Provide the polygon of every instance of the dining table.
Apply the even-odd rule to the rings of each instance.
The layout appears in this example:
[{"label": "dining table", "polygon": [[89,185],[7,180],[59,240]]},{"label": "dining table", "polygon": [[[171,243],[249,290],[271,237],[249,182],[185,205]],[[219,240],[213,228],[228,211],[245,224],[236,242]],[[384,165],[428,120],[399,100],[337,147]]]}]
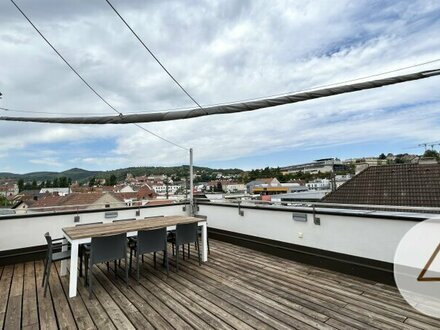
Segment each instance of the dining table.
[{"label": "dining table", "polygon": [[93,237],[107,236],[126,233],[128,237],[137,236],[138,231],[151,230],[167,227],[167,231],[175,230],[176,226],[180,224],[187,224],[197,222],[199,227],[201,227],[201,258],[204,263],[208,260],[207,237],[207,222],[206,217],[194,216],[171,215],[167,216],[149,217],[144,219],[139,219],[123,221],[116,221],[108,223],[100,223],[87,225],[67,227],[62,228],[63,234],[63,245],[62,249],[65,251],[69,248],[67,243],[70,243],[71,256],[70,260],[63,260],[61,263],[61,270],[60,274],[63,276],[67,275],[69,267],[69,298],[75,297],[77,293],[78,269],[79,245],[90,243]]}]

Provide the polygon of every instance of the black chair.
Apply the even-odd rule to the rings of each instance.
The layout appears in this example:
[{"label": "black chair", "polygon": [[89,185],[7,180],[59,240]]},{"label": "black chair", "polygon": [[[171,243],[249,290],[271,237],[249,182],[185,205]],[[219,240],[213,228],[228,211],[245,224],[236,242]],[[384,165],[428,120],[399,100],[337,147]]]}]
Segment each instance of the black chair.
[{"label": "black chair", "polygon": [[[82,273],[83,267],[83,261],[85,266],[86,284],[87,282],[87,274],[88,258],[90,254],[90,243],[79,244],[79,248],[78,252],[80,260],[79,275],[81,278],[83,275],[83,271]],[[81,227],[86,226],[99,224],[103,224],[103,222],[95,222],[91,223],[78,224],[74,227]]]},{"label": "black chair", "polygon": [[[179,246],[183,246],[183,259],[185,255],[184,245],[188,244],[194,243],[199,247],[198,232],[198,223],[194,223],[184,224],[180,224],[176,225],[175,236],[169,236],[168,241],[172,243],[172,244],[176,246],[176,270],[178,273]],[[200,249],[197,249],[199,265],[201,265]],[[190,257],[190,250],[188,247],[188,260]]]},{"label": "black chair", "polygon": [[[132,236],[128,238],[128,244],[130,251],[130,272],[132,268],[132,256],[135,251],[137,242],[137,236]],[[144,217],[144,221],[146,219],[161,217],[165,217],[162,215],[158,215],[160,216],[154,216]],[[136,220],[134,219],[128,219],[126,220],[116,220],[113,222],[118,221],[123,221]],[[144,256],[142,253],[142,262],[144,262]]]},{"label": "black chair", "polygon": [[[128,275],[126,243],[127,237],[125,233],[116,235],[97,237],[92,237],[91,244],[90,252],[89,265],[88,269],[89,273],[88,277],[89,279],[89,296],[91,299],[92,293],[92,268],[94,264],[107,262],[111,261],[115,261],[116,265],[116,260],[125,259],[125,280],[128,287]],[[117,276],[117,269],[115,266],[115,276]]]},{"label": "black chair", "polygon": [[[138,233],[137,240],[137,244],[135,248],[137,264],[137,279],[139,282],[140,264],[140,256],[146,253],[154,253],[154,268],[156,268],[156,252],[163,251],[163,262],[166,266],[167,274],[169,274],[169,268],[167,248],[167,232],[166,228],[160,228],[160,229],[140,231]],[[131,256],[130,257],[130,268],[132,263]]]},{"label": "black chair", "polygon": [[[136,244],[136,236],[132,236],[127,238],[128,242],[128,246],[130,250],[130,261],[132,256],[134,248]],[[134,218],[130,218],[128,219],[119,219],[111,221],[114,223],[119,222],[133,221],[138,219]],[[120,260],[118,264],[120,268]],[[130,271],[131,269],[131,264],[130,266]],[[107,266],[108,268],[108,265]]]},{"label": "black chair", "polygon": [[[44,286],[44,297],[46,296],[47,288],[49,284],[49,281],[52,263],[58,261],[70,259],[71,255],[71,251],[70,250],[58,252],[53,253],[54,247],[54,242],[62,241],[63,238],[52,239],[48,232],[44,235],[47,242],[47,253],[46,258],[44,261],[44,271],[43,275],[42,286]],[[67,246],[70,244],[60,244],[56,243],[57,247]]]}]

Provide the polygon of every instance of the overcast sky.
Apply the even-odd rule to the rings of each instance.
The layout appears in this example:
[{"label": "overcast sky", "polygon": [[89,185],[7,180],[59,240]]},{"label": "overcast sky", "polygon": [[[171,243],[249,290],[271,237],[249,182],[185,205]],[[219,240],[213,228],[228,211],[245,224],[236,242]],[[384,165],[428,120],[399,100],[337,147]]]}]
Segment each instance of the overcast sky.
[{"label": "overcast sky", "polygon": [[[200,104],[207,105],[283,93],[375,74],[440,58],[440,1],[434,1],[158,1],[132,1],[112,0],[115,6],[169,70]],[[325,157],[345,158],[377,155],[382,152],[419,153],[424,149],[411,148],[420,143],[440,140],[440,77],[435,77],[414,82],[240,114],[214,116],[170,122],[143,124],[146,128],[186,147],[194,148],[196,165],[216,167],[239,167],[245,169],[288,165]],[[138,42],[104,1],[15,0],[41,31],[99,93],[122,113],[158,111],[172,108],[193,107],[191,101],[171,80]],[[44,170],[63,170],[74,167],[89,169],[110,169],[131,166],[172,165],[188,163],[187,153],[152,136],[132,125],[84,126],[0,122],[0,171],[25,172]],[[0,107],[19,110],[64,113],[71,115],[112,114],[111,110],[79,80],[45,43],[9,1],[0,1],[0,90],[3,94]],[[440,67],[438,62],[398,72],[402,74]],[[26,113],[0,111],[1,115],[30,115]]]}]

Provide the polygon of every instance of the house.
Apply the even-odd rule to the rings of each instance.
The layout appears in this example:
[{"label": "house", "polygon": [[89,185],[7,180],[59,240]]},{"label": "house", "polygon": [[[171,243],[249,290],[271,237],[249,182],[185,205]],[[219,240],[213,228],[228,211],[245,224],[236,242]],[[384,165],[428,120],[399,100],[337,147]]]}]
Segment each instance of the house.
[{"label": "house", "polygon": [[18,186],[16,183],[10,182],[9,181],[2,184],[0,184],[0,196],[3,196],[7,198],[10,198],[16,195],[19,191]]},{"label": "house", "polygon": [[440,164],[437,163],[433,164],[399,164],[367,167],[368,168],[340,186],[338,189],[324,197],[323,202],[330,203],[379,205],[400,206],[427,207],[440,207]]},{"label": "house", "polygon": [[151,189],[148,185],[146,185],[141,187],[138,191],[132,192],[120,192],[114,193],[114,196],[124,201],[124,202],[127,206],[140,205],[144,205],[150,200],[156,198],[157,195],[156,195],[155,191]]},{"label": "house", "polygon": [[308,189],[311,190],[326,190],[331,189],[331,180],[327,179],[315,179],[305,184]]},{"label": "house", "polygon": [[29,208],[33,212],[53,211],[71,209],[88,209],[107,208],[120,206],[123,204],[123,200],[119,198],[112,193],[91,192],[89,193],[72,193],[65,196],[47,194],[37,199],[26,199],[19,202],[12,207],[18,213],[29,213]]}]

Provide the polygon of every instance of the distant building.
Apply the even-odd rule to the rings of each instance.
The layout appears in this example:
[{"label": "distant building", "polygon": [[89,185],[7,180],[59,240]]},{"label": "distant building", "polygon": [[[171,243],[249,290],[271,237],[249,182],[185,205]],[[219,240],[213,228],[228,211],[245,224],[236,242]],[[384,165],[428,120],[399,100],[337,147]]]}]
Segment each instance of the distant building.
[{"label": "distant building", "polygon": [[280,169],[283,175],[291,174],[295,174],[299,172],[315,174],[320,173],[331,173],[336,171],[347,170],[347,165],[343,164],[341,160],[337,158],[326,158],[322,159],[318,159],[313,162],[283,167]]},{"label": "distant building", "polygon": [[329,203],[378,205],[397,206],[432,207],[440,207],[440,164],[400,164],[369,167],[326,196],[322,201]]},{"label": "distant building", "polygon": [[0,184],[0,196],[6,197],[6,198],[10,199],[14,196],[19,193],[18,185],[15,183],[10,182],[6,182],[2,184]]},{"label": "distant building", "polygon": [[281,184],[278,179],[274,178],[261,178],[250,182],[246,184],[246,188],[248,193],[254,194],[267,195],[271,195],[283,193],[287,193],[289,189]]},{"label": "distant building", "polygon": [[305,184],[308,189],[311,190],[327,190],[331,189],[331,180],[327,179],[315,179]]},{"label": "distant building", "polygon": [[23,200],[19,202],[12,207],[17,213],[24,212],[28,212],[30,208],[34,212],[53,211],[67,209],[86,209],[107,208],[120,206],[123,204],[123,200],[112,193],[90,192],[92,193],[73,193],[63,196],[52,194],[54,195],[49,194],[41,196],[40,198]]},{"label": "distant building", "polygon": [[46,194],[44,193],[53,194],[57,194],[60,196],[65,196],[72,192],[71,191],[70,188],[43,188],[40,190],[40,194]]}]

